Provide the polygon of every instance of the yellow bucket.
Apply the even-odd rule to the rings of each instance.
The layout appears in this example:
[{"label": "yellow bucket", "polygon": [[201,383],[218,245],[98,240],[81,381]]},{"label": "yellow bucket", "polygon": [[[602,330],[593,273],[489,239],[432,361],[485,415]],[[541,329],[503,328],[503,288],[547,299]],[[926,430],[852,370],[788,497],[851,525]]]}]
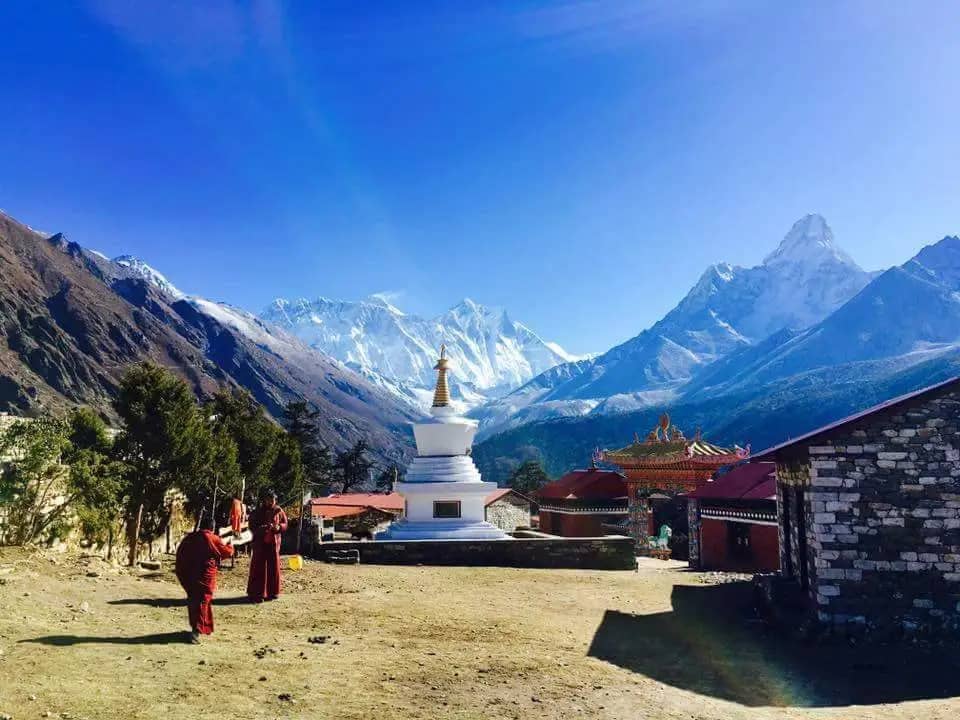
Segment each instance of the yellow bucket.
[{"label": "yellow bucket", "polygon": [[290,569],[294,571],[298,571],[302,569],[303,565],[303,558],[299,555],[295,555],[288,558],[288,565]]}]

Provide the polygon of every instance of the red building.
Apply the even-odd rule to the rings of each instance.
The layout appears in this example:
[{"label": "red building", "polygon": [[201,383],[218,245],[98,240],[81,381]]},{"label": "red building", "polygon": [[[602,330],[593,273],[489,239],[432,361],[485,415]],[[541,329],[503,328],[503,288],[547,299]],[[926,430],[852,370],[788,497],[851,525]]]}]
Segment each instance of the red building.
[{"label": "red building", "polygon": [[693,491],[707,483],[721,467],[740,462],[749,456],[749,448],[717,446],[704,440],[698,429],[693,439],[688,439],[678,427],[671,423],[669,415],[663,413],[657,426],[642,440],[635,434],[633,443],[617,450],[606,450],[601,453],[602,460],[618,467],[626,477],[628,504],[628,518],[625,526],[637,543],[638,552],[644,552],[647,546],[647,538],[656,532],[651,501],[660,496],[670,497]]},{"label": "red building", "polygon": [[775,463],[756,462],[737,466],[714,480],[687,494],[688,508],[690,566],[704,570],[751,571],[777,571],[779,567],[779,550],[777,516]]},{"label": "red building", "polygon": [[542,487],[538,493],[539,511],[539,528],[542,532],[568,537],[597,537],[610,533],[605,525],[616,525],[624,520],[628,513],[626,478],[621,473],[593,468],[582,470],[575,470]]}]

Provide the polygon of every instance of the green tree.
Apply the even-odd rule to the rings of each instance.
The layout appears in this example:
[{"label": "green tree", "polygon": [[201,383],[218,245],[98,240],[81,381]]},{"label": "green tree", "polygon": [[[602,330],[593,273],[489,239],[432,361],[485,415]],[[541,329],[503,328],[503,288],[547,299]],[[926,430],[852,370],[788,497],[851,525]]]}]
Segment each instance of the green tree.
[{"label": "green tree", "polygon": [[67,417],[69,447],[64,453],[64,459],[69,465],[70,484],[78,493],[78,501],[75,509],[81,534],[87,540],[96,543],[108,543],[108,552],[112,552],[113,532],[122,516],[121,501],[124,494],[125,465],[112,456],[113,441],[102,418],[90,408],[80,407],[71,411]]},{"label": "green tree", "polygon": [[398,465],[394,463],[383,469],[377,477],[375,483],[376,490],[383,492],[389,492],[393,490],[396,482],[402,481],[402,473]]},{"label": "green tree", "polygon": [[550,481],[550,479],[539,462],[535,460],[528,460],[519,465],[511,475],[508,482],[508,486],[521,493],[531,495],[535,494],[538,490]]},{"label": "green tree", "polygon": [[209,473],[214,453],[210,427],[199,411],[193,395],[185,382],[165,369],[149,363],[132,367],[122,378],[114,407],[125,425],[114,445],[116,456],[125,464],[124,509],[131,541],[131,564],[135,559],[138,535],[157,535],[168,520],[165,502],[165,494],[174,487],[189,487]]},{"label": "green tree", "polygon": [[289,434],[299,445],[305,484],[310,490],[319,494],[326,494],[330,491],[334,478],[333,462],[329,448],[322,443],[317,420],[320,413],[303,400],[290,402],[284,410],[283,425]]},{"label": "green tree", "polygon": [[360,439],[348,450],[338,453],[335,465],[336,478],[340,488],[340,492],[345,493],[361,488],[370,480],[370,472],[374,464],[366,455],[368,448],[365,440]]},{"label": "green tree", "polygon": [[68,429],[64,421],[44,416],[32,421],[15,421],[0,436],[0,457],[9,457],[0,470],[0,503],[6,507],[5,543],[21,544],[49,538],[75,499],[67,486],[68,475],[66,467],[61,463],[63,453],[69,448]]},{"label": "green tree", "polygon": [[101,416],[89,407],[79,407],[72,410],[67,416],[68,434],[71,452],[91,451],[105,455],[109,453],[113,444],[105,423]]},{"label": "green tree", "polygon": [[210,452],[210,470],[185,479],[177,485],[187,498],[186,509],[197,518],[202,512],[209,516],[216,515],[224,500],[240,492],[242,483],[237,448],[232,436],[224,428],[214,426],[207,418],[207,430],[209,434]]},{"label": "green tree", "polygon": [[271,473],[273,488],[282,504],[300,506],[306,491],[305,474],[301,459],[301,452],[299,444],[295,438],[278,428],[276,442],[277,451]]},{"label": "green tree", "polygon": [[261,491],[271,485],[271,473],[279,451],[277,426],[265,413],[264,409],[246,389],[220,389],[205,406],[204,410],[216,432],[223,432],[232,439],[236,446],[240,477],[245,483],[246,495],[255,499]]}]

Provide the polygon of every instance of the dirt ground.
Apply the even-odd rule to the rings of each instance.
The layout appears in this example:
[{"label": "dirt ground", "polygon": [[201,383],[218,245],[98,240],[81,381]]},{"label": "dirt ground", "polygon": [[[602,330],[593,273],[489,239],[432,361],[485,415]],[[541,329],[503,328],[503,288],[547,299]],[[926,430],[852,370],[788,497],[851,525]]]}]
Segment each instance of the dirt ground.
[{"label": "dirt ground", "polygon": [[960,667],[955,656],[931,656],[914,650],[840,647],[799,647],[764,634],[744,610],[750,586],[650,561],[638,573],[467,568],[336,566],[308,562],[303,572],[285,572],[286,592],[278,602],[253,606],[241,601],[246,565],[222,572],[216,607],[217,633],[198,647],[185,643],[186,609],[170,572],[123,571],[97,559],[0,547],[0,717],[125,718],[571,718],[947,718],[960,713]]}]

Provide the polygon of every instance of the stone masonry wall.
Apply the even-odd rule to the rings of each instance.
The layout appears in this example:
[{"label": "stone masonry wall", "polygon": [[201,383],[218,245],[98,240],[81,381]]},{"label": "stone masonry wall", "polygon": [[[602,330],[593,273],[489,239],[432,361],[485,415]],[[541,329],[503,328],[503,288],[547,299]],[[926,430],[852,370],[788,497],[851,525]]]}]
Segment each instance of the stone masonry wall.
[{"label": "stone masonry wall", "polygon": [[912,633],[957,633],[960,626],[960,395],[953,393],[889,415],[879,414],[848,431],[838,431],[829,444],[810,446],[810,479],[805,495],[811,597],[816,603],[820,620],[836,624],[859,623],[874,629]]},{"label": "stone masonry wall", "polygon": [[602,538],[517,538],[506,540],[473,540],[338,542],[317,544],[309,550],[310,557],[326,560],[327,553],[333,551],[358,550],[361,563],[374,564],[520,567],[525,568],[568,568],[614,570],[636,570],[637,563],[632,539],[625,537],[606,537]]},{"label": "stone masonry wall", "polygon": [[531,527],[531,515],[529,502],[516,502],[507,496],[487,506],[485,511],[486,521],[507,532],[512,532],[519,527]]}]

